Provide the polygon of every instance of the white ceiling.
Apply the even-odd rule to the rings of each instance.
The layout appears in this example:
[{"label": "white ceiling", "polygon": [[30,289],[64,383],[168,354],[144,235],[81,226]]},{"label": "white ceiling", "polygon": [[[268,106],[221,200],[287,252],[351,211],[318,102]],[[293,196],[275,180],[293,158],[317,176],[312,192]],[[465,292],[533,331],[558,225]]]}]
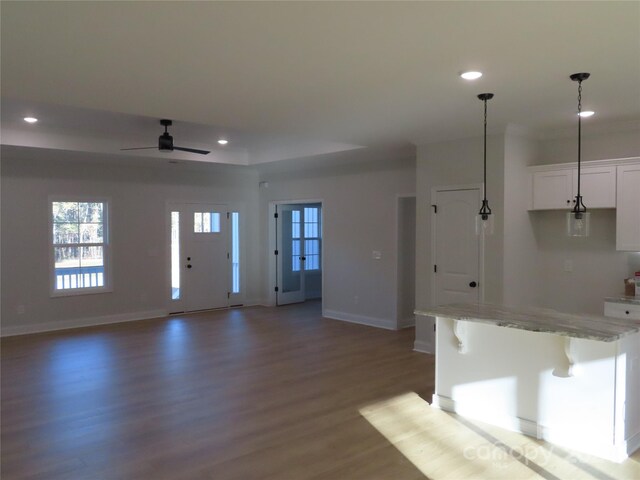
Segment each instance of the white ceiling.
[{"label": "white ceiling", "polygon": [[[162,130],[157,119],[171,117],[176,145],[213,150],[207,161],[244,165],[339,152],[360,147],[388,147],[480,135],[482,130],[482,104],[475,95],[488,91],[496,94],[489,104],[489,128],[496,132],[512,122],[546,134],[575,124],[576,84],[568,79],[569,74],[586,70],[593,75],[584,85],[584,108],[597,111],[586,126],[640,120],[640,2],[79,2],[2,2],[1,20],[2,144],[123,155],[119,148],[154,145]],[[459,72],[477,68],[486,74],[474,83],[461,80]],[[32,127],[19,120],[28,113],[42,120]],[[169,158],[204,160],[193,155],[174,152]],[[156,151],[142,151],[125,155],[159,157]],[[221,135],[229,138],[230,144],[222,149],[215,142]]]}]

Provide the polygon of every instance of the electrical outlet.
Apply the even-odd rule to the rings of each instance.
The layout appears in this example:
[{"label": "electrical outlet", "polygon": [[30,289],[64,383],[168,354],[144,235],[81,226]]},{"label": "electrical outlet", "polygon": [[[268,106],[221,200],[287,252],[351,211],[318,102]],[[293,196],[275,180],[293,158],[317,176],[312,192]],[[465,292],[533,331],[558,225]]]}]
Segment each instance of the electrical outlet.
[{"label": "electrical outlet", "polygon": [[567,272],[573,272],[573,264],[572,260],[565,260],[564,263],[564,271]]},{"label": "electrical outlet", "polygon": [[354,296],[354,304],[356,304],[356,306],[359,302],[359,298],[356,294],[356,296]]},{"label": "electrical outlet", "polygon": [[26,309],[24,305],[18,305],[16,309],[17,313],[17,314],[21,315],[25,313],[26,311]]},{"label": "electrical outlet", "polygon": [[372,258],[376,260],[380,260],[382,255],[380,251],[378,251],[374,250],[373,252],[372,250]]}]

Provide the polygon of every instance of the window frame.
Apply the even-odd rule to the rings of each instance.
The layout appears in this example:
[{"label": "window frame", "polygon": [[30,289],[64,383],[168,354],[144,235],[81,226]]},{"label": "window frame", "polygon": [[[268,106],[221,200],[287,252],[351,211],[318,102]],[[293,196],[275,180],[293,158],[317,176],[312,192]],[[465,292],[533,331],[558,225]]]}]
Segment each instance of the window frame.
[{"label": "window frame", "polygon": [[[106,293],[112,292],[111,245],[112,236],[111,221],[111,198],[102,196],[54,195],[50,195],[47,203],[48,227],[49,269],[49,289],[51,298]],[[53,231],[54,224],[53,217],[53,203],[57,202],[100,203],[103,203],[103,242],[101,243],[103,250],[103,261],[104,271],[103,275],[104,285],[101,287],[90,287],[62,289],[60,290],[56,289],[55,255],[54,250],[59,244],[54,244]]]},{"label": "window frame", "polygon": [[[307,237],[305,231],[304,241],[318,241],[318,253],[313,255],[317,255],[318,259],[318,268],[308,269],[306,260],[301,271],[313,273],[314,272],[318,272],[322,270],[322,221],[321,219],[322,211],[321,207],[304,205],[303,212],[303,220],[300,224],[303,232],[307,223],[312,224],[317,224],[317,230],[318,236],[311,237]],[[307,222],[306,209],[317,209],[317,222]],[[305,242],[304,251],[304,256],[307,257],[306,244]]]}]

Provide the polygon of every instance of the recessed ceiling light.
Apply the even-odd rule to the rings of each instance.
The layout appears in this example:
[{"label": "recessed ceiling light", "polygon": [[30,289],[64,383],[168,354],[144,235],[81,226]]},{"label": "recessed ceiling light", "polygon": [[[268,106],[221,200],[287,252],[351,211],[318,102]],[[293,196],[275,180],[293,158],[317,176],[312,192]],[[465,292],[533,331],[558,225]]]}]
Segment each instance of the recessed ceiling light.
[{"label": "recessed ceiling light", "polygon": [[479,78],[483,75],[481,72],[477,71],[468,71],[461,74],[460,75],[463,79],[468,80],[474,80]]},{"label": "recessed ceiling light", "polygon": [[224,139],[220,139],[219,141],[218,139],[218,143],[221,145],[225,145],[228,144],[228,140]]},{"label": "recessed ceiling light", "polygon": [[33,117],[24,117],[24,119],[23,119],[25,122],[30,123],[32,124],[37,122],[38,120],[37,118]]},{"label": "recessed ceiling light", "polygon": [[584,117],[589,117],[594,115],[596,113],[593,111],[583,111],[579,113],[579,116]]}]

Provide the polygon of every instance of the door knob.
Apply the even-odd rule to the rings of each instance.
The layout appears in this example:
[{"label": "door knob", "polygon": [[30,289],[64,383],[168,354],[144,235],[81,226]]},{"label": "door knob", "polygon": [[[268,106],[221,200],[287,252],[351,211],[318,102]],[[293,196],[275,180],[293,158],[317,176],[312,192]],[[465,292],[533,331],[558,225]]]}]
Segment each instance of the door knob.
[{"label": "door knob", "polygon": [[478,284],[474,281],[473,281],[469,283],[469,285],[471,288],[475,288],[477,285]]}]

